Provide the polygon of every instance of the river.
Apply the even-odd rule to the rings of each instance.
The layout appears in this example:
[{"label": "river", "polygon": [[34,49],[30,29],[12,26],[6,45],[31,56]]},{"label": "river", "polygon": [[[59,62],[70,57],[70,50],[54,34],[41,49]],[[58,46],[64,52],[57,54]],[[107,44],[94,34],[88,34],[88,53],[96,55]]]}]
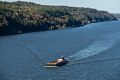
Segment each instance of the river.
[{"label": "river", "polygon": [[[109,21],[111,22],[106,22],[94,23],[86,25],[83,27],[65,29],[50,31],[38,32],[22,34],[9,36],[1,36],[0,39],[0,80],[120,80],[120,35],[120,21]],[[50,61],[55,60],[61,56],[63,54],[66,58],[70,60],[69,64],[63,66],[58,68],[50,69],[44,67],[44,64]]]}]

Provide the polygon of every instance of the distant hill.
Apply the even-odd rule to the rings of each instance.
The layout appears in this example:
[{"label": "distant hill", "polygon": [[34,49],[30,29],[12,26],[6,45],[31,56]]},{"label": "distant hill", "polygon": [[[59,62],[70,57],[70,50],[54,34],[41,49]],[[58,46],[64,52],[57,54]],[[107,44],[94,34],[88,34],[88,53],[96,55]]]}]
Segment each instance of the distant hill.
[{"label": "distant hill", "polygon": [[89,8],[85,8],[81,7],[81,8],[76,7],[58,6],[50,6],[37,4],[30,2],[16,1],[18,2],[4,2],[0,1],[0,35],[7,35],[23,33],[36,31],[40,31],[51,30],[60,29],[68,27],[77,27],[82,26],[86,24],[91,23],[105,21],[118,20],[113,15],[105,11],[97,11],[99,10]]},{"label": "distant hill", "polygon": [[116,18],[120,19],[120,13],[113,13],[113,14]]}]

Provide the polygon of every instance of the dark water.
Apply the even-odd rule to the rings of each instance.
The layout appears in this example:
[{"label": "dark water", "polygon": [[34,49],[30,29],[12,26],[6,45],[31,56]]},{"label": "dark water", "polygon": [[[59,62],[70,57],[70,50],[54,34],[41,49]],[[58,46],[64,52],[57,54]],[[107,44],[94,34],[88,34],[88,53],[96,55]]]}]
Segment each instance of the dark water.
[{"label": "dark water", "polygon": [[[40,32],[23,34],[11,36],[6,36],[0,37],[0,80],[120,80],[120,21],[112,21],[110,22],[106,22],[90,24],[80,28],[76,28],[61,30],[52,31]],[[62,67],[51,69],[44,68],[44,64],[48,62],[56,59],[60,57],[62,55],[63,55],[71,61],[70,63]]]}]

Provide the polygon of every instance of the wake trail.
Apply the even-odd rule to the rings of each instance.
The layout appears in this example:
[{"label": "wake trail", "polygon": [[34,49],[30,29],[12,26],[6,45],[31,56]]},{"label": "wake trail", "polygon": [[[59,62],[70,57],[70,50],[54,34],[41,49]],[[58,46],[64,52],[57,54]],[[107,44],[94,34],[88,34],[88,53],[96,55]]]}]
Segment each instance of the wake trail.
[{"label": "wake trail", "polygon": [[40,63],[40,64],[45,65],[41,59],[40,59],[36,53],[38,53],[36,51],[32,49],[33,48],[27,45],[23,44],[23,46],[30,50],[32,55],[33,60],[35,60]]},{"label": "wake trail", "polygon": [[82,50],[81,50],[74,54],[67,57],[69,59],[73,59],[71,60],[75,61],[86,58],[92,56],[93,56],[100,53],[101,52],[106,50],[110,48],[115,44],[116,40],[100,40],[102,41],[97,41],[93,43],[93,44]]}]

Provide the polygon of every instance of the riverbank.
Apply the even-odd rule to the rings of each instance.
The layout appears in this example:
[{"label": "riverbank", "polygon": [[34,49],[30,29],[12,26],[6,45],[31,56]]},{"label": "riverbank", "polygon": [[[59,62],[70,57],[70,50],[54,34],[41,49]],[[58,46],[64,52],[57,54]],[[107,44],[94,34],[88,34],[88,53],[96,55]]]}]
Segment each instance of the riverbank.
[{"label": "riverbank", "polygon": [[58,29],[62,29],[70,27],[78,27],[83,26],[87,24],[93,23],[100,22],[108,21],[117,20],[115,16],[106,11],[102,11],[91,8],[76,7],[60,6],[54,6],[42,5],[30,2],[16,1],[18,2],[4,2],[0,1],[0,35],[10,35],[26,33],[30,32],[43,31],[54,30]]}]

